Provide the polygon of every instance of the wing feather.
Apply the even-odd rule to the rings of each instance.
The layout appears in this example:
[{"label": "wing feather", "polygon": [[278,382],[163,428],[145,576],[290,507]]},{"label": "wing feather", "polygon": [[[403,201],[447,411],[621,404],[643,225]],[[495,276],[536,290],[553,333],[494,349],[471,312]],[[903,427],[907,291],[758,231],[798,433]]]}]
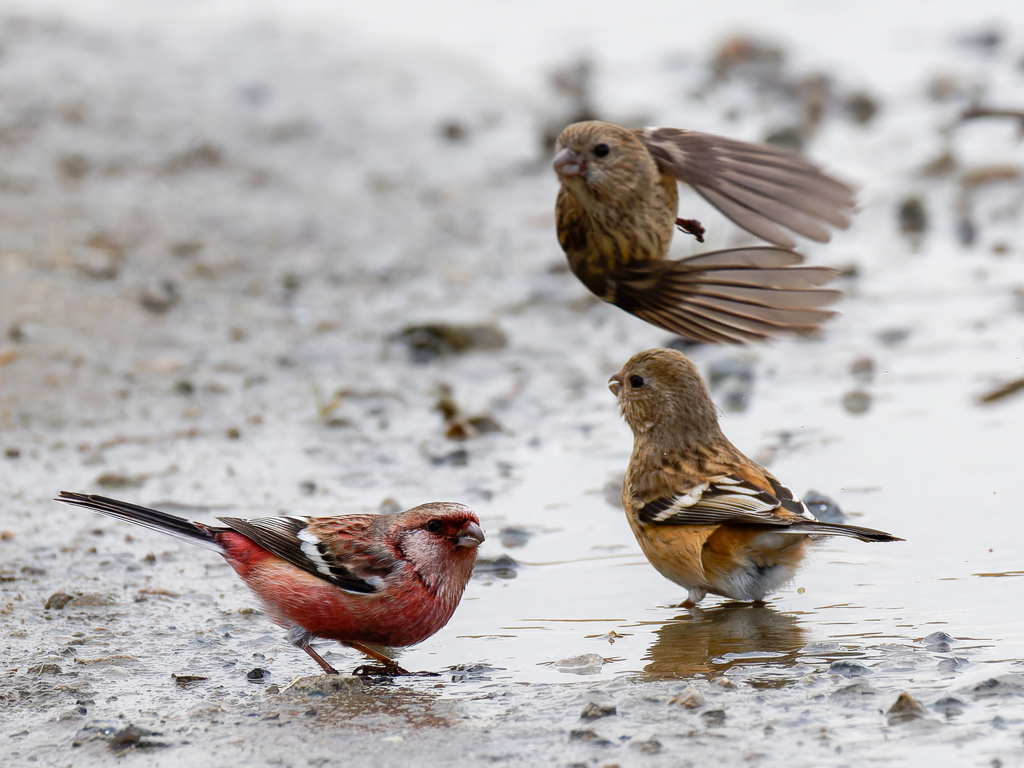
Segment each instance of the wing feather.
[{"label": "wing feather", "polygon": [[[284,560],[349,592],[371,594],[382,590],[383,582],[380,576],[361,573],[345,558],[337,557],[325,543],[317,536],[314,521],[309,518],[293,516],[249,519],[219,518],[228,527],[245,536]],[[349,515],[336,519],[345,521],[346,526],[369,527],[372,517],[363,515]],[[323,519],[318,517],[315,523],[322,523]]]},{"label": "wing feather", "polygon": [[734,222],[758,237],[780,246],[791,247],[796,244],[785,229],[823,243],[831,237],[826,224],[842,229],[847,227],[855,202],[854,188],[827,175],[817,166],[806,159],[778,148],[751,144],[712,135],[672,128],[646,128],[635,132],[657,163],[660,172],[687,184]]},{"label": "wing feather", "polygon": [[729,524],[774,526],[774,532],[798,535],[835,535],[851,537],[870,542],[899,541],[903,539],[878,530],[856,526],[818,522],[808,508],[791,491],[769,475],[770,492],[736,475],[722,475],[711,478],[672,498],[659,498],[644,505],[639,512],[640,521],[649,525],[714,525]]},{"label": "wing feather", "polygon": [[835,272],[827,268],[803,266],[799,255],[784,249],[765,247],[717,252],[676,261],[659,260],[635,262],[612,272],[610,283],[614,285],[616,305],[653,324],[696,340],[709,343],[737,343],[774,336],[781,332],[811,333],[835,313],[819,308],[839,298],[841,292],[817,287],[829,280]]}]

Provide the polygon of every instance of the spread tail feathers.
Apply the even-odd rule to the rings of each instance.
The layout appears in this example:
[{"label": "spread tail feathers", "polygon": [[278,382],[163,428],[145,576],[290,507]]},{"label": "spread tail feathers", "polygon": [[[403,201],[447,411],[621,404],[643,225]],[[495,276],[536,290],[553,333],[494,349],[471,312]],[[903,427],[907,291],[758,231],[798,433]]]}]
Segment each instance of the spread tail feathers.
[{"label": "spread tail feathers", "polygon": [[81,507],[185,540],[190,543],[221,553],[223,549],[216,541],[213,534],[218,529],[212,528],[160,511],[102,496],[61,491],[56,500],[72,505]]},{"label": "spread tail feathers", "polygon": [[787,528],[784,532],[793,533],[823,535],[837,535],[851,537],[867,542],[881,542],[904,541],[903,539],[878,530],[862,527],[849,525],[806,521],[808,522],[799,522]]},{"label": "spread tail feathers", "polygon": [[750,247],[713,252],[676,261],[662,260],[639,262],[621,270],[615,277],[616,295],[614,303],[644,320],[662,328],[705,343],[739,343],[767,338],[785,332],[812,335],[834,312],[820,308],[840,298],[840,291],[819,288],[836,274],[830,268],[802,265],[802,256],[786,249],[770,247]]}]

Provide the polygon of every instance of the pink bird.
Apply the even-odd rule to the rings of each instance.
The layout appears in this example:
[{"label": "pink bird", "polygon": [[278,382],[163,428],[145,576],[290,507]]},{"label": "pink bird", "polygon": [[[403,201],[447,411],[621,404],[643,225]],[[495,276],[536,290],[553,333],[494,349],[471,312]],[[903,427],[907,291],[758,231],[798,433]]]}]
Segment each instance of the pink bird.
[{"label": "pink bird", "polygon": [[288,642],[309,654],[328,675],[339,673],[309,645],[314,638],[332,639],[355,649],[380,663],[382,667],[360,667],[356,673],[409,674],[391,659],[366,645],[406,647],[425,640],[445,626],[455,611],[471,575],[478,547],[485,539],[477,516],[466,506],[449,502],[428,503],[397,514],[359,514],[323,517],[218,518],[226,527],[208,526],[156,510],[96,495],[61,492],[57,500],[171,535],[220,554],[259,599],[271,620],[288,630]]}]

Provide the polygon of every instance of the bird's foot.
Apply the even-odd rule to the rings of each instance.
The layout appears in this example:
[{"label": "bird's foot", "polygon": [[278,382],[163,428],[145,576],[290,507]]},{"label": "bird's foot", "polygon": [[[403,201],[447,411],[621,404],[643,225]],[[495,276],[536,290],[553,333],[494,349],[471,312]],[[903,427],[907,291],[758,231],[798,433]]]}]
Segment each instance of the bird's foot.
[{"label": "bird's foot", "polygon": [[687,219],[677,218],[675,223],[679,230],[685,233],[693,235],[699,243],[705,242],[703,236],[706,230],[697,219]]},{"label": "bird's foot", "polygon": [[390,663],[372,664],[363,664],[354,669],[352,675],[363,678],[370,677],[386,677],[409,676],[413,675],[395,662],[391,661]]}]

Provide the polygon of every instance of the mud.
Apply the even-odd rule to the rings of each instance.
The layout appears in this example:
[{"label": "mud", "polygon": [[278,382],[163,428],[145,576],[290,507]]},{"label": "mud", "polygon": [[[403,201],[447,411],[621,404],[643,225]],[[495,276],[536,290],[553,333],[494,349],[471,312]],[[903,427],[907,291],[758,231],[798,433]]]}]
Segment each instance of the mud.
[{"label": "mud", "polygon": [[[689,765],[1015,765],[1024,762],[1024,593],[1018,482],[1024,399],[1010,384],[1023,374],[1024,156],[1013,117],[959,118],[972,105],[1011,107],[1024,103],[1020,29],[987,37],[931,23],[913,41],[922,66],[885,79],[883,62],[815,64],[784,41],[680,45],[677,57],[637,56],[625,71],[552,54],[552,64],[585,75],[527,89],[469,56],[378,45],[355,31],[229,16],[211,25],[140,23],[39,12],[0,14],[0,621],[0,754],[4,765]],[[750,139],[781,136],[864,189],[857,223],[828,245],[800,244],[810,260],[835,266],[847,295],[822,335],[741,349],[690,349],[704,373],[726,372],[716,393],[727,435],[799,492],[815,490],[836,501],[849,521],[894,532],[905,544],[824,541],[794,583],[763,607],[710,600],[697,610],[674,607],[686,596],[646,565],[616,505],[631,438],[604,383],[634,351],[671,341],[659,331],[591,298],[568,273],[552,232],[555,184],[543,148],[545,131],[583,103],[618,121],[684,125]],[[445,499],[472,505],[488,533],[480,568],[452,622],[432,639],[400,654],[401,665],[441,676],[340,683],[336,691],[302,680],[317,669],[260,614],[245,588],[217,555],[52,502],[59,489],[100,492],[190,516],[359,513]],[[743,242],[742,235],[689,196],[685,211],[708,227],[707,248]],[[319,652],[343,671],[361,662],[340,646],[321,642]],[[908,230],[900,207],[913,196],[920,208]],[[905,64],[892,30],[878,38]]]}]

